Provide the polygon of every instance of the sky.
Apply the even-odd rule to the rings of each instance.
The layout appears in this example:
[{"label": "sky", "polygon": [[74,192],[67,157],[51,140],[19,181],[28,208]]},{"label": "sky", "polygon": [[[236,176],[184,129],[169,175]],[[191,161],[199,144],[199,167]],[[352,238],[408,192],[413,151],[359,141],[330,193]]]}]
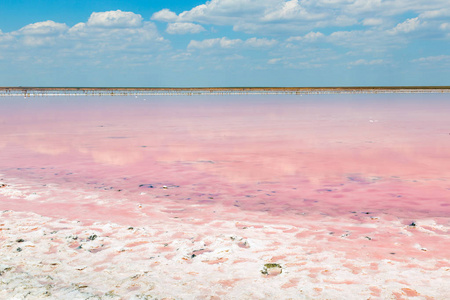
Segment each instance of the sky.
[{"label": "sky", "polygon": [[185,0],[65,0],[0,0],[0,86],[170,87],[309,86],[377,86],[450,85],[450,5],[448,0]]}]

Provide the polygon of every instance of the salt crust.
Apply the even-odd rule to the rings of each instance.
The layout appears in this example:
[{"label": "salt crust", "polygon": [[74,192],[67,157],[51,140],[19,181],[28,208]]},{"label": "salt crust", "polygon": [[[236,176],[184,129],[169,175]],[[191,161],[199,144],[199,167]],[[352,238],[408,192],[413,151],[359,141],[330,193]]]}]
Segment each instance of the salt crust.
[{"label": "salt crust", "polygon": [[[137,226],[106,222],[85,222],[63,218],[46,217],[35,213],[6,210],[0,213],[0,298],[5,299],[141,299],[327,299],[384,299],[417,295],[417,299],[445,299],[450,293],[450,262],[448,257],[432,256],[439,251],[434,243],[414,243],[413,238],[419,234],[440,237],[442,246],[449,245],[449,226],[442,222],[438,224],[432,219],[416,220],[424,227],[411,228],[402,224],[401,220],[387,222],[382,215],[376,219],[377,226],[358,226],[370,229],[376,227],[378,231],[400,231],[402,237],[390,246],[398,249],[400,256],[381,254],[386,244],[379,244],[380,251],[370,252],[373,256],[355,255],[348,247],[349,239],[354,239],[354,245],[373,242],[349,230],[332,240],[326,240],[331,233],[320,228],[348,228],[355,225],[349,220],[323,217],[318,227],[317,218],[302,220],[302,227],[279,223],[275,225],[269,220],[258,218],[244,221],[245,215],[222,215],[222,220],[202,222],[198,219],[184,220],[174,219]],[[51,191],[31,192],[29,185],[16,183],[0,189],[0,197],[44,201]],[[261,274],[266,263],[279,263],[283,272],[272,276]],[[98,199],[97,195],[91,195],[90,199]],[[165,210],[155,204],[154,209]],[[126,200],[119,197],[118,203]]]}]

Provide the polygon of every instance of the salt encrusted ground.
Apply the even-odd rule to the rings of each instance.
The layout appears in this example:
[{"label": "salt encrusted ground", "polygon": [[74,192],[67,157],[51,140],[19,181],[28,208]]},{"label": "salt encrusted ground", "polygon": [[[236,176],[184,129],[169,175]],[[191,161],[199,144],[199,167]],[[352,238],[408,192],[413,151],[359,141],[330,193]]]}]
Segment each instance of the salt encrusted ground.
[{"label": "salt encrusted ground", "polygon": [[[148,204],[127,208],[137,214],[141,210],[153,212],[150,217],[144,212],[135,221],[128,219],[126,224],[100,221],[79,220],[44,217],[35,213],[6,210],[1,213],[1,228],[0,297],[7,299],[34,299],[47,297],[57,299],[241,299],[444,299],[450,294],[450,263],[448,257],[450,244],[448,218],[418,219],[413,226],[388,214],[352,218],[315,213],[307,210],[294,219],[290,216],[273,216],[259,212],[245,212],[215,205],[197,207],[203,211],[190,219],[187,215],[177,217],[176,211],[183,209],[166,199],[165,204]],[[7,185],[0,189],[1,200],[52,202],[56,205],[75,199],[95,202],[102,205],[122,205],[123,199],[85,191],[61,190],[57,187],[37,188],[18,181],[3,181]],[[261,273],[266,263],[279,263],[283,273],[269,276]],[[51,196],[66,194],[66,199]]]}]

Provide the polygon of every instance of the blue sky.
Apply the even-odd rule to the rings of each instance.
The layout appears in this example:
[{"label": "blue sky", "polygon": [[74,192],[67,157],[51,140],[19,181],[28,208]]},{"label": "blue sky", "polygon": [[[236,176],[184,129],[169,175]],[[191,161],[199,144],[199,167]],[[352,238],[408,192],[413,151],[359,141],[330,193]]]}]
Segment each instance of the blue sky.
[{"label": "blue sky", "polygon": [[0,5],[0,86],[147,86],[151,87],[178,86],[347,86],[390,85],[450,85],[450,6],[447,0],[224,0],[199,1],[121,0],[98,1],[76,0],[65,1],[47,0],[1,0]]}]

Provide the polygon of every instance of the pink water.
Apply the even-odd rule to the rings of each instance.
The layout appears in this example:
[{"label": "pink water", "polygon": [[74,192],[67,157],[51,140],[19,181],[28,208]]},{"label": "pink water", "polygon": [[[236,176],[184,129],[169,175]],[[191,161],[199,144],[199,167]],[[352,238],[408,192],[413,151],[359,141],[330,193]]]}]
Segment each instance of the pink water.
[{"label": "pink water", "polygon": [[[450,241],[448,231],[450,221],[450,94],[430,94],[412,95],[387,94],[381,95],[239,96],[159,97],[108,97],[2,98],[0,114],[0,182],[39,195],[39,200],[33,201],[33,197],[12,197],[8,194],[0,195],[0,210],[32,213],[54,219],[77,220],[89,227],[96,222],[133,226],[173,226],[198,226],[205,236],[214,236],[213,224],[221,231],[220,222],[234,221],[237,228],[278,228],[278,242],[263,251],[285,251],[269,261],[288,261],[297,244],[310,254],[333,250],[343,259],[339,262],[355,274],[365,265],[390,260],[417,267],[423,261],[433,270],[449,275]],[[405,286],[392,288],[385,295],[380,287],[368,286],[367,295],[382,298],[386,295],[399,299],[413,295],[418,287]],[[327,297],[319,290],[325,285],[343,285],[341,281],[321,279],[307,297]],[[299,289],[301,279],[292,275],[281,286],[285,289]],[[309,267],[312,283],[325,268],[320,265]],[[219,280],[222,286],[234,286],[239,279],[232,277]],[[447,290],[427,297],[444,299]],[[177,229],[171,234],[182,238],[184,230]],[[268,241],[275,232],[264,234]],[[346,282],[360,286],[362,282]],[[228,296],[217,292],[219,298]]]}]

